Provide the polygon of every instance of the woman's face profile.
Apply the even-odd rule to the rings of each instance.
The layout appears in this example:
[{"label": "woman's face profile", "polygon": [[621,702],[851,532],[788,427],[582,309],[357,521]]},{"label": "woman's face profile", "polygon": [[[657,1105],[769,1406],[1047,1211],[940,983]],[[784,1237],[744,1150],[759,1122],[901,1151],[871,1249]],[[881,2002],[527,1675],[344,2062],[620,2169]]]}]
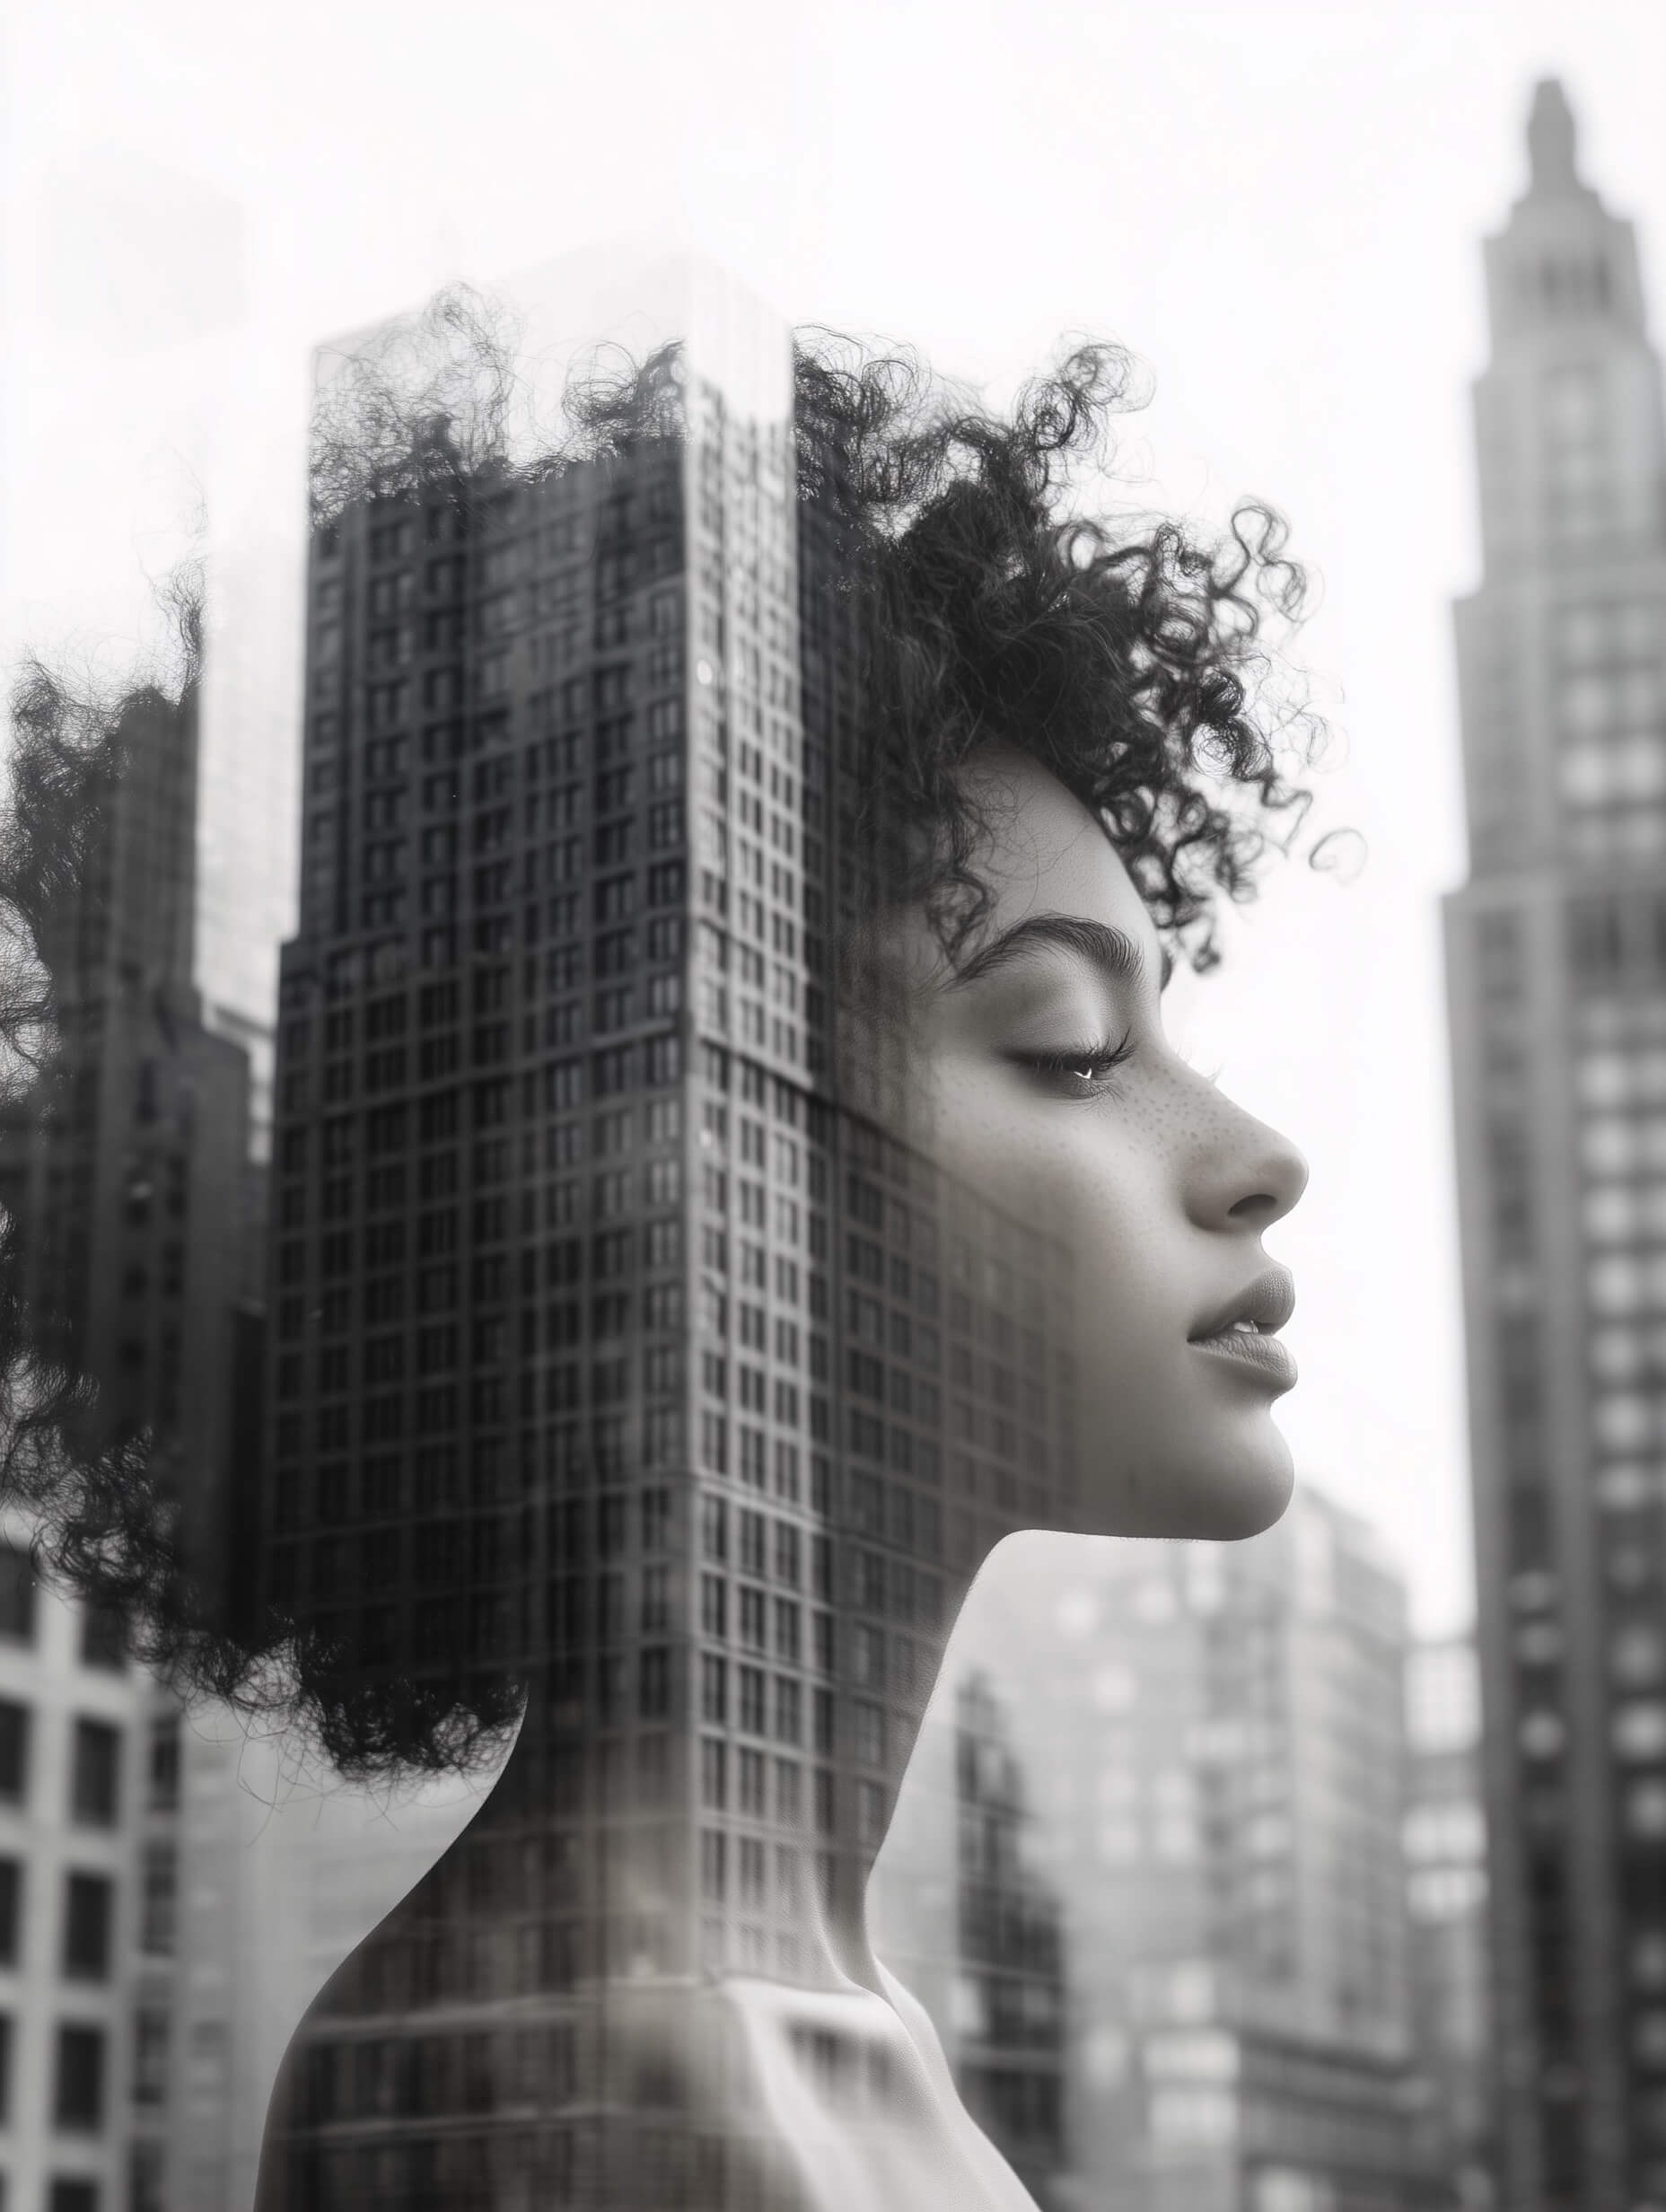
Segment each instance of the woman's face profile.
[{"label": "woman's face profile", "polygon": [[1301,1197],[1307,1168],[1289,1143],[1234,1105],[1167,1045],[1159,1014],[1163,959],[1154,928],[1128,873],[1097,820],[1040,765],[1017,750],[988,747],[961,776],[985,824],[971,865],[992,896],[988,913],[951,965],[919,913],[894,922],[888,935],[908,978],[911,1058],[933,1156],[960,1182],[1069,1248],[1078,1485],[1073,1518],[1083,1533],[1242,1538],[1270,1525],[1288,1501],[1290,1452],[1270,1417],[1274,1400],[1294,1382],[1293,1365],[1275,1334],[1292,1311],[1292,1280],[1263,1251],[1262,1236]]}]

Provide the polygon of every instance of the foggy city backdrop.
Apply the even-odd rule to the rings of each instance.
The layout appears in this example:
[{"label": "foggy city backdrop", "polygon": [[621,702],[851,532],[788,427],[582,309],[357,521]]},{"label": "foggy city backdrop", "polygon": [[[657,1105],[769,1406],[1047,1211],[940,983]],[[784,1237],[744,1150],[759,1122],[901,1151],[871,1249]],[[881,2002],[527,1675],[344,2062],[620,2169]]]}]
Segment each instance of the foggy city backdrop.
[{"label": "foggy city backdrop", "polygon": [[[1126,345],[1155,395],[1125,419],[1113,468],[1120,511],[1220,525],[1247,494],[1291,524],[1290,549],[1322,587],[1294,643],[1332,733],[1302,851],[1342,830],[1337,865],[1275,865],[1246,911],[1223,917],[1224,966],[1202,981],[1182,970],[1168,1026],[1194,1064],[1306,1152],[1306,1202],[1268,1240],[1295,1272],[1302,1375],[1279,1419],[1309,1488],[1277,1531],[1239,1550],[1025,1535],[979,1583],[952,1646],[873,1886],[882,1953],[925,2001],[969,2108],[1048,2212],[1654,2207],[1666,2191],[1666,1676],[1653,1557],[1653,373],[1627,337],[1625,244],[1581,199],[1564,162],[1635,229],[1652,336],[1666,302],[1665,34],[1640,8],[1483,5],[640,12],[576,29],[552,12],[296,9],[273,35],[202,7],[8,18],[0,654],[115,685],[178,679],[156,588],[199,557],[206,575],[201,731],[158,708],[126,810],[114,809],[130,944],[150,981],[87,1028],[118,1118],[154,1120],[152,989],[166,1038],[192,1346],[222,1387],[190,1395],[201,1435],[246,1405],[225,1347],[262,1294],[243,1240],[200,1234],[239,1190],[243,1229],[266,1222],[238,1139],[272,1117],[278,942],[295,932],[304,649],[314,798],[335,792],[399,685],[360,698],[349,648],[409,652],[352,626],[416,602],[412,522],[346,510],[355,553],[331,577],[304,496],[311,366],[457,281],[511,298],[536,369],[577,335],[587,268],[692,247],[750,290],[706,278],[726,338],[703,356],[742,420],[748,359],[771,360],[767,332],[809,323],[916,348],[998,406],[1083,335]],[[0,2175],[56,2212],[242,2212],[276,2055],[326,1974],[454,1839],[484,1787],[338,1788],[294,1740],[173,1710],[122,1663],[94,1613],[30,1582],[13,1523],[0,1532]],[[883,1825],[889,1634],[815,1615],[813,1821],[794,1758],[726,1745],[727,1506],[703,1492],[700,1714],[642,1649],[636,1796],[617,1795],[628,1734],[541,1815],[553,1854],[565,1822],[669,1804],[667,1746],[686,1754],[701,1971],[797,1969],[798,1853],[833,1895],[835,1769],[842,1818]],[[628,1968],[553,1966],[542,1893],[470,1892],[506,1945],[460,1990],[491,2007],[683,1971],[664,1878]],[[338,1519],[348,1467],[311,1468],[298,1410],[276,1421],[284,1575],[330,1622],[345,1560],[405,1558],[403,1524],[356,1540],[310,1530]],[[1475,1612],[1441,899],[1451,904],[1480,1514],[1486,1786],[1464,1629]],[[289,2112],[335,2129],[331,2190],[386,2183],[381,2088],[327,2040],[305,2078],[338,2088]],[[737,1511],[737,1587],[761,1651],[767,1573],[800,1588],[797,1445],[776,1439],[774,1567],[763,1515]],[[493,612],[520,540],[425,562],[427,650]],[[842,1469],[860,1534],[936,1559],[936,1504]],[[284,1224],[304,1223],[309,1016],[287,1024]],[[416,2058],[432,2000],[366,1968],[346,2009]],[[499,2109],[492,2170],[513,2192],[578,2139],[570,2086],[536,2158]],[[799,1745],[798,1600],[777,1596],[774,1741]],[[24,1115],[0,1152],[7,1207],[53,1224]],[[311,867],[291,1010],[307,1003],[334,879]],[[1463,614],[1475,853],[1465,850],[1452,608]],[[275,1343],[301,1339],[306,1267],[341,1270],[293,1238]],[[407,1512],[397,1454],[364,1462],[363,1516]],[[890,1601],[890,1692],[915,1680],[914,1598]],[[671,1567],[644,1566],[639,1629],[674,1632]],[[1494,373],[1476,429],[1472,382],[1488,363],[1482,252],[1510,224],[1494,268]],[[582,1641],[582,1578],[548,1585],[549,1633]],[[638,1549],[668,1546],[667,1490],[644,1491]],[[626,1655],[605,1662],[598,1713],[617,1728]],[[198,783],[195,952],[183,828]],[[498,1440],[478,1443],[476,1504],[495,1502]],[[680,1141],[680,1102],[645,1117],[646,1145]],[[596,1142],[630,1151],[633,1109],[601,1116]],[[403,739],[368,745],[369,774],[403,773]],[[326,1409],[316,1444],[345,1448],[346,1408]],[[629,717],[594,732],[598,759],[629,746]],[[417,1532],[460,1562],[463,1521]],[[824,1537],[805,1585],[837,1602]],[[211,1549],[227,1492],[211,1491],[196,1539]],[[133,1213],[93,1270],[113,1284]],[[120,1156],[108,1128],[85,1157],[103,1175]],[[577,522],[550,526],[546,554],[578,548]],[[352,1015],[332,1014],[330,1050],[352,1049]],[[706,1473],[726,1473],[726,1444],[701,1444]]]},{"label": "foggy city backdrop", "polygon": [[1370,862],[1351,886],[1286,867],[1231,935],[1222,981],[1177,988],[1171,1023],[1201,1064],[1309,1153],[1312,1193],[1276,1242],[1298,1277],[1301,1387],[1281,1412],[1302,1470],[1368,1514],[1404,1558],[1420,1620],[1442,1627],[1468,1617],[1469,1536],[1435,899],[1461,872],[1449,602],[1477,574],[1467,385],[1483,359],[1479,242],[1522,186],[1521,118],[1533,76],[1560,71],[1579,118],[1585,171],[1639,227],[1647,294],[1661,301],[1666,184],[1653,88],[1662,32],[1638,7],[1289,7],[635,11],[617,25],[510,7],[475,15],[467,44],[404,10],[291,11],[282,38],[207,8],[13,10],[7,29],[6,653],[82,651],[116,673],[156,628],[147,591],[206,518],[213,629],[204,777],[234,751],[242,795],[204,858],[203,912],[267,884],[273,944],[291,912],[301,497],[310,348],[461,276],[478,284],[622,233],[711,250],[788,318],[899,338],[999,399],[1070,331],[1110,335],[1151,365],[1155,402],[1126,426],[1131,502],[1216,518],[1250,490],[1281,508],[1325,595],[1298,648],[1337,731],[1315,820],[1361,830]]}]

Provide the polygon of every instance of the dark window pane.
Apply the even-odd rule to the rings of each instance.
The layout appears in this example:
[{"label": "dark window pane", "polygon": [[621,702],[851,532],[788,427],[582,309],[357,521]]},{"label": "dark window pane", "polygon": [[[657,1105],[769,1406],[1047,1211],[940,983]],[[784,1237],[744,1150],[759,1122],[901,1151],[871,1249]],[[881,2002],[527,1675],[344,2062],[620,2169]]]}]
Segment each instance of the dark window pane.
[{"label": "dark window pane", "polygon": [[136,2026],[133,2096],[137,2104],[159,2105],[166,2100],[169,2044],[169,2014],[159,2007],[145,2006],[138,2011]]},{"label": "dark window pane", "polygon": [[113,1907],[112,1883],[103,1875],[73,1872],[66,1879],[62,1971],[67,1979],[104,1979],[109,1975]]},{"label": "dark window pane", "polygon": [[147,1956],[171,1956],[174,1953],[175,1940],[177,1873],[174,1847],[165,1842],[151,1842],[145,1848],[140,1950]]},{"label": "dark window pane", "polygon": [[146,2141],[135,2144],[130,2156],[128,2212],[168,2212],[162,2190],[166,2164],[164,2147],[159,2143]]},{"label": "dark window pane", "polygon": [[22,1866],[17,1859],[4,1856],[0,1861],[0,1965],[13,1966],[18,1963],[22,1886]]},{"label": "dark window pane", "polygon": [[50,2181],[47,2212],[99,2212],[99,2193],[96,2182],[82,2179],[57,2178]]},{"label": "dark window pane", "polygon": [[119,1670],[125,1666],[127,1655],[127,1628],[121,1610],[115,1605],[89,1602],[83,1609],[82,1620],[81,1659],[86,1665]]},{"label": "dark window pane", "polygon": [[28,1552],[8,1544],[0,1544],[0,1637],[28,1642],[33,1638],[35,1613],[35,1584],[32,1562]]},{"label": "dark window pane", "polygon": [[102,2123],[105,2044],[102,2030],[81,2025],[63,2025],[58,2029],[54,2106],[55,2125],[64,2129],[95,2131]]},{"label": "dark window pane", "polygon": [[72,1818],[86,1825],[113,1826],[118,1819],[120,1734],[116,1726],[82,1717],[75,1722],[72,1795]]},{"label": "dark window pane", "polygon": [[149,1749],[149,1804],[152,1810],[169,1810],[177,1806],[179,1800],[180,1755],[180,1725],[177,1716],[169,1715],[152,1722]]},{"label": "dark window pane", "polygon": [[27,1794],[31,1715],[28,1708],[11,1700],[0,1699],[0,1801],[21,1803]]}]

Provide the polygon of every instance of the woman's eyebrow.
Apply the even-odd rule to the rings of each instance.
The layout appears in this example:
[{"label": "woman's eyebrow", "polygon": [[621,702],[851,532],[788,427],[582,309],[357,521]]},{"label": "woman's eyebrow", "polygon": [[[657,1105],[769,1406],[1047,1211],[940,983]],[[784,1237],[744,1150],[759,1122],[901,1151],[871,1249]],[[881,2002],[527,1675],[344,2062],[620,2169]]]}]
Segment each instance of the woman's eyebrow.
[{"label": "woman's eyebrow", "polygon": [[1147,965],[1140,947],[1124,931],[1086,917],[1060,914],[1042,914],[1027,917],[998,935],[966,960],[958,970],[949,988],[956,988],[971,984],[1038,947],[1063,949],[1086,960],[1115,981],[1137,982],[1144,978]]}]

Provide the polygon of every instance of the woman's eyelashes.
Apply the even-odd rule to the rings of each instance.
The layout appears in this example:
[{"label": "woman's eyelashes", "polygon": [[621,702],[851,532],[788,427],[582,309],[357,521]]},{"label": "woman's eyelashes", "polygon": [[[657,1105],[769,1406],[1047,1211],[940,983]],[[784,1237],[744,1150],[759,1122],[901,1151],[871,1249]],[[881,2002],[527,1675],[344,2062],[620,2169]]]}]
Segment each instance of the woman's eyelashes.
[{"label": "woman's eyelashes", "polygon": [[1011,1052],[1006,1057],[1046,1084],[1076,1098],[1115,1092],[1114,1072],[1129,1059],[1135,1049],[1131,1028],[1115,1040],[1106,1039],[1043,1052]]}]

